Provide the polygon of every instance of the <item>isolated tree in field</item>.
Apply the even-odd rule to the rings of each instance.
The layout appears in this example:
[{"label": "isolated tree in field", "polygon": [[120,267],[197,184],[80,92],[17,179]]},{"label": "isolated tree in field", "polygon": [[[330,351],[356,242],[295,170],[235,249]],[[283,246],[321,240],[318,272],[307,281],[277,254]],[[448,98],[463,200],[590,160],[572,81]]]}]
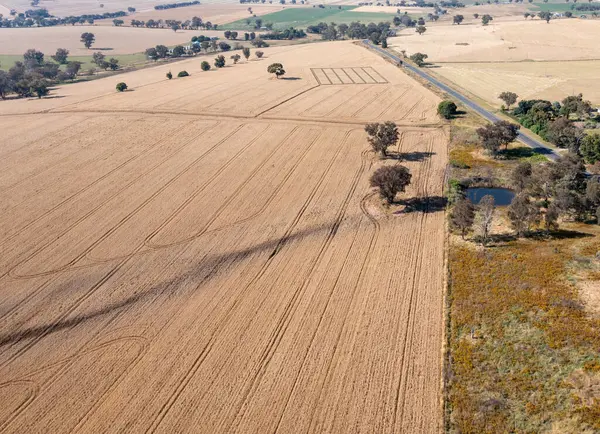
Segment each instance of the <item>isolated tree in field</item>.
[{"label": "isolated tree in field", "polygon": [[380,153],[382,157],[387,156],[387,149],[397,143],[399,136],[397,125],[394,122],[389,121],[382,123],[369,123],[364,127],[368,135],[368,141],[375,152]]},{"label": "isolated tree in field", "polygon": [[136,10],[137,9],[133,7],[129,7],[127,8],[129,13],[134,13]]},{"label": "isolated tree in field", "polygon": [[169,80],[171,80],[173,77],[173,75],[171,71],[168,71],[166,74],[166,78]]},{"label": "isolated tree in field", "polygon": [[116,90],[119,92],[124,92],[128,88],[126,84],[127,83],[121,82],[116,85]]},{"label": "isolated tree in field", "polygon": [[87,49],[90,49],[93,44],[94,44],[95,40],[95,35],[92,33],[86,32],[81,35],[81,41]]},{"label": "isolated tree in field", "polygon": [[57,63],[62,64],[67,64],[68,60],[69,50],[63,48],[59,48],[58,50],[57,48],[55,55],[52,56],[52,59],[56,61]]},{"label": "isolated tree in field", "polygon": [[238,60],[239,61],[241,57],[239,54],[235,54],[230,57],[233,60],[234,64],[237,64]]},{"label": "isolated tree in field", "polygon": [[286,72],[283,67],[284,66],[280,63],[273,63],[267,68],[267,72],[275,75],[277,79],[281,76],[285,74]]},{"label": "isolated tree in field", "polygon": [[204,71],[206,71],[210,70],[211,66],[210,65],[207,61],[202,61],[201,65],[201,69]]},{"label": "isolated tree in field", "polygon": [[416,53],[410,56],[410,60],[414,62],[417,66],[422,67],[426,64],[425,60],[426,58],[427,60],[428,56],[427,54],[420,53]]},{"label": "isolated tree in field", "polygon": [[250,48],[246,47],[242,49],[242,53],[246,60],[247,62],[251,54]]},{"label": "isolated tree in field", "polygon": [[493,20],[493,18],[492,16],[488,14],[484,14],[482,17],[482,23],[485,27],[486,26],[490,23],[489,22]]},{"label": "isolated tree in field", "polygon": [[503,92],[497,97],[500,99],[506,104],[507,109],[510,109],[510,106],[516,103],[518,96],[516,93],[512,92]]},{"label": "isolated tree in field", "polygon": [[400,192],[404,192],[406,187],[410,184],[412,175],[406,167],[399,165],[393,166],[385,166],[378,169],[373,173],[370,179],[370,187],[378,187],[380,196],[390,204],[393,203],[396,194]]},{"label": "isolated tree in field", "polygon": [[475,207],[470,200],[461,197],[455,204],[450,215],[450,222],[452,227],[460,231],[463,240],[468,231],[472,228],[475,217]]},{"label": "isolated tree in field", "polygon": [[453,24],[457,24],[460,25],[463,21],[464,20],[464,16],[459,14],[460,15],[455,15],[453,18]]},{"label": "isolated tree in field", "polygon": [[478,13],[474,13],[473,16],[476,20],[477,19],[479,18],[479,14]]},{"label": "isolated tree in field", "polygon": [[178,77],[180,78],[189,76],[190,75],[187,71],[183,70],[185,71],[180,71],[177,76]]},{"label": "isolated tree in field", "polygon": [[492,195],[485,195],[480,201],[477,207],[476,218],[476,226],[480,235],[481,243],[485,246],[489,238],[490,229],[492,225],[495,212],[495,201]]},{"label": "isolated tree in field", "polygon": [[585,161],[589,164],[593,164],[600,161],[600,134],[587,134],[581,141],[580,152]]},{"label": "isolated tree in field", "polygon": [[263,57],[264,53],[265,52],[260,51],[256,51],[255,53],[256,57],[260,59],[261,58]]},{"label": "isolated tree in field", "polygon": [[214,64],[216,68],[220,68],[224,67],[226,63],[225,58],[223,55],[220,55],[216,57],[214,61]]},{"label": "isolated tree in field", "polygon": [[457,112],[457,108],[456,104],[452,101],[448,100],[445,100],[439,103],[437,111],[439,115],[446,119],[451,119],[455,116]]},{"label": "isolated tree in field", "polygon": [[499,121],[493,124],[489,124],[484,127],[480,127],[476,131],[480,139],[483,148],[495,157],[502,145],[506,146],[517,138],[520,126],[511,123],[506,121]]},{"label": "isolated tree in field", "polygon": [[520,162],[513,170],[510,175],[511,184],[516,191],[520,192],[526,189],[529,184],[530,184],[532,175],[532,168],[531,163],[527,162]]},{"label": "isolated tree in field", "polygon": [[415,30],[416,32],[417,33],[421,35],[427,31],[425,30],[427,30],[425,26],[417,26]]},{"label": "isolated tree in field", "polygon": [[536,206],[530,202],[529,196],[525,193],[520,193],[514,197],[508,208],[507,213],[512,227],[515,231],[518,237],[522,236],[529,230],[531,226],[538,218],[538,210]]}]

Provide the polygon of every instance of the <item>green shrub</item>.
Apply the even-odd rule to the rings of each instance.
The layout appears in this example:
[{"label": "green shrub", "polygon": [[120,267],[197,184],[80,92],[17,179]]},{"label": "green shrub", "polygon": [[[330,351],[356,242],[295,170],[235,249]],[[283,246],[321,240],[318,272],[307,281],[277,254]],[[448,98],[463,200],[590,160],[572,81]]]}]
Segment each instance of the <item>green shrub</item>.
[{"label": "green shrub", "polygon": [[203,71],[207,71],[211,69],[211,68],[210,64],[206,61],[202,61],[201,66],[201,68]]},{"label": "green shrub", "polygon": [[121,82],[116,85],[116,89],[118,92],[122,92],[128,89],[128,88],[126,84],[127,83]]},{"label": "green shrub", "polygon": [[437,110],[439,115],[445,118],[445,119],[449,119],[453,118],[456,114],[457,112],[457,108],[456,104],[452,101],[448,100],[443,100],[445,101],[440,102]]},{"label": "green shrub", "polygon": [[178,73],[178,77],[186,77],[190,75],[187,71],[183,70],[185,71],[181,71]]}]

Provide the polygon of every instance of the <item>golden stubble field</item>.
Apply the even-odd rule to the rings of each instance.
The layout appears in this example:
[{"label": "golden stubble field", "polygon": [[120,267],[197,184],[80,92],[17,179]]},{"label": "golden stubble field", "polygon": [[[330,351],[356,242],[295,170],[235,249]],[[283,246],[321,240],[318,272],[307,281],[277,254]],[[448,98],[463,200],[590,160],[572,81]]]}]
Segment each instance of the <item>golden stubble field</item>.
[{"label": "golden stubble field", "polygon": [[430,26],[423,36],[402,30],[399,37],[389,38],[395,51],[406,50],[408,55],[417,52],[427,53],[435,67],[429,71],[436,74],[495,106],[499,107],[502,103],[497,97],[503,91],[514,91],[523,99],[540,98],[559,101],[570,95],[581,93],[593,103],[600,104],[600,87],[595,84],[600,68],[600,47],[595,41],[600,35],[600,23],[596,20],[567,19],[553,20],[549,24],[538,19],[534,21],[521,19],[513,21],[505,21],[485,26],[478,24],[451,25],[447,24]]},{"label": "golden stubble field", "polygon": [[[447,132],[434,117],[437,97],[370,52],[347,42],[265,49],[267,58],[201,74],[198,58],[176,64],[192,76],[166,81],[164,66],[57,89],[53,99],[1,102],[0,237],[0,282],[0,431],[5,432],[381,432],[441,432],[441,353],[443,337],[444,213],[434,206],[441,194],[447,158]],[[422,202],[417,211],[387,214],[367,182],[374,168],[395,161],[381,161],[368,151],[363,122],[386,119],[401,123],[401,141],[394,151],[403,153],[414,180],[404,196]],[[282,61],[291,80],[267,78],[266,67],[271,61]],[[126,81],[134,90],[117,95],[115,81]]]}]

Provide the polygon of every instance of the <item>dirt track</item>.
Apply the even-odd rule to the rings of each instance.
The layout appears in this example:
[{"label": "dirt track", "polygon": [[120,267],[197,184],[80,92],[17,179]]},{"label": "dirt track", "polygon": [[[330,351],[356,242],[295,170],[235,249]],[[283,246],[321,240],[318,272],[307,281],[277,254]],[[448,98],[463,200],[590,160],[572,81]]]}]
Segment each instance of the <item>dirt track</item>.
[{"label": "dirt track", "polygon": [[[0,431],[9,432],[353,432],[440,432],[444,214],[434,205],[441,192],[447,157],[447,134],[434,117],[436,97],[372,53],[346,42],[268,49],[268,59],[201,74],[198,59],[179,64],[193,76],[166,82],[162,67],[119,76],[118,80],[136,84],[133,92],[115,94],[113,78],[58,89],[65,98],[2,103],[0,161],[1,233],[0,370]],[[367,179],[382,162],[369,151],[361,122],[393,119],[404,125],[398,150],[413,174],[413,183],[403,198],[421,202],[416,211],[386,216]],[[269,61],[281,61],[294,80],[273,80],[264,72]]]}]

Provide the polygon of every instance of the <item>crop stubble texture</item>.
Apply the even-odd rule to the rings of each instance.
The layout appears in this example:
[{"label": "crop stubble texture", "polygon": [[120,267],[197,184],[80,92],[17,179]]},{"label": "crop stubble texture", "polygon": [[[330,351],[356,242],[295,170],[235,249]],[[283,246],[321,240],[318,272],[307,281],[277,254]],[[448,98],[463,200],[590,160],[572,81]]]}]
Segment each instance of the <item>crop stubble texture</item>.
[{"label": "crop stubble texture", "polygon": [[[229,85],[228,94],[241,96],[215,105],[201,81],[185,80],[153,84],[125,94],[106,94],[76,101],[79,90],[43,114],[0,117],[0,127],[8,133],[0,151],[1,238],[0,279],[3,296],[0,302],[0,431],[9,432],[345,432],[439,432],[443,273],[443,212],[427,207],[427,198],[441,195],[446,159],[446,133],[442,128],[417,126],[434,111],[436,98],[378,58],[350,44],[339,44],[336,58],[321,47],[301,47],[288,54],[286,69],[297,70],[301,80],[285,82],[254,75],[251,63],[237,86]],[[423,157],[406,159],[414,180],[403,198],[422,198],[423,209],[386,217],[367,179],[380,162],[368,149],[360,120],[406,119],[397,153]],[[389,84],[318,86],[309,68],[300,67],[303,54],[316,56],[323,68],[345,69],[350,54],[359,60],[358,66],[374,68]],[[242,93],[243,83],[252,78],[256,83],[250,95]],[[30,120],[25,130],[17,118]]]}]

